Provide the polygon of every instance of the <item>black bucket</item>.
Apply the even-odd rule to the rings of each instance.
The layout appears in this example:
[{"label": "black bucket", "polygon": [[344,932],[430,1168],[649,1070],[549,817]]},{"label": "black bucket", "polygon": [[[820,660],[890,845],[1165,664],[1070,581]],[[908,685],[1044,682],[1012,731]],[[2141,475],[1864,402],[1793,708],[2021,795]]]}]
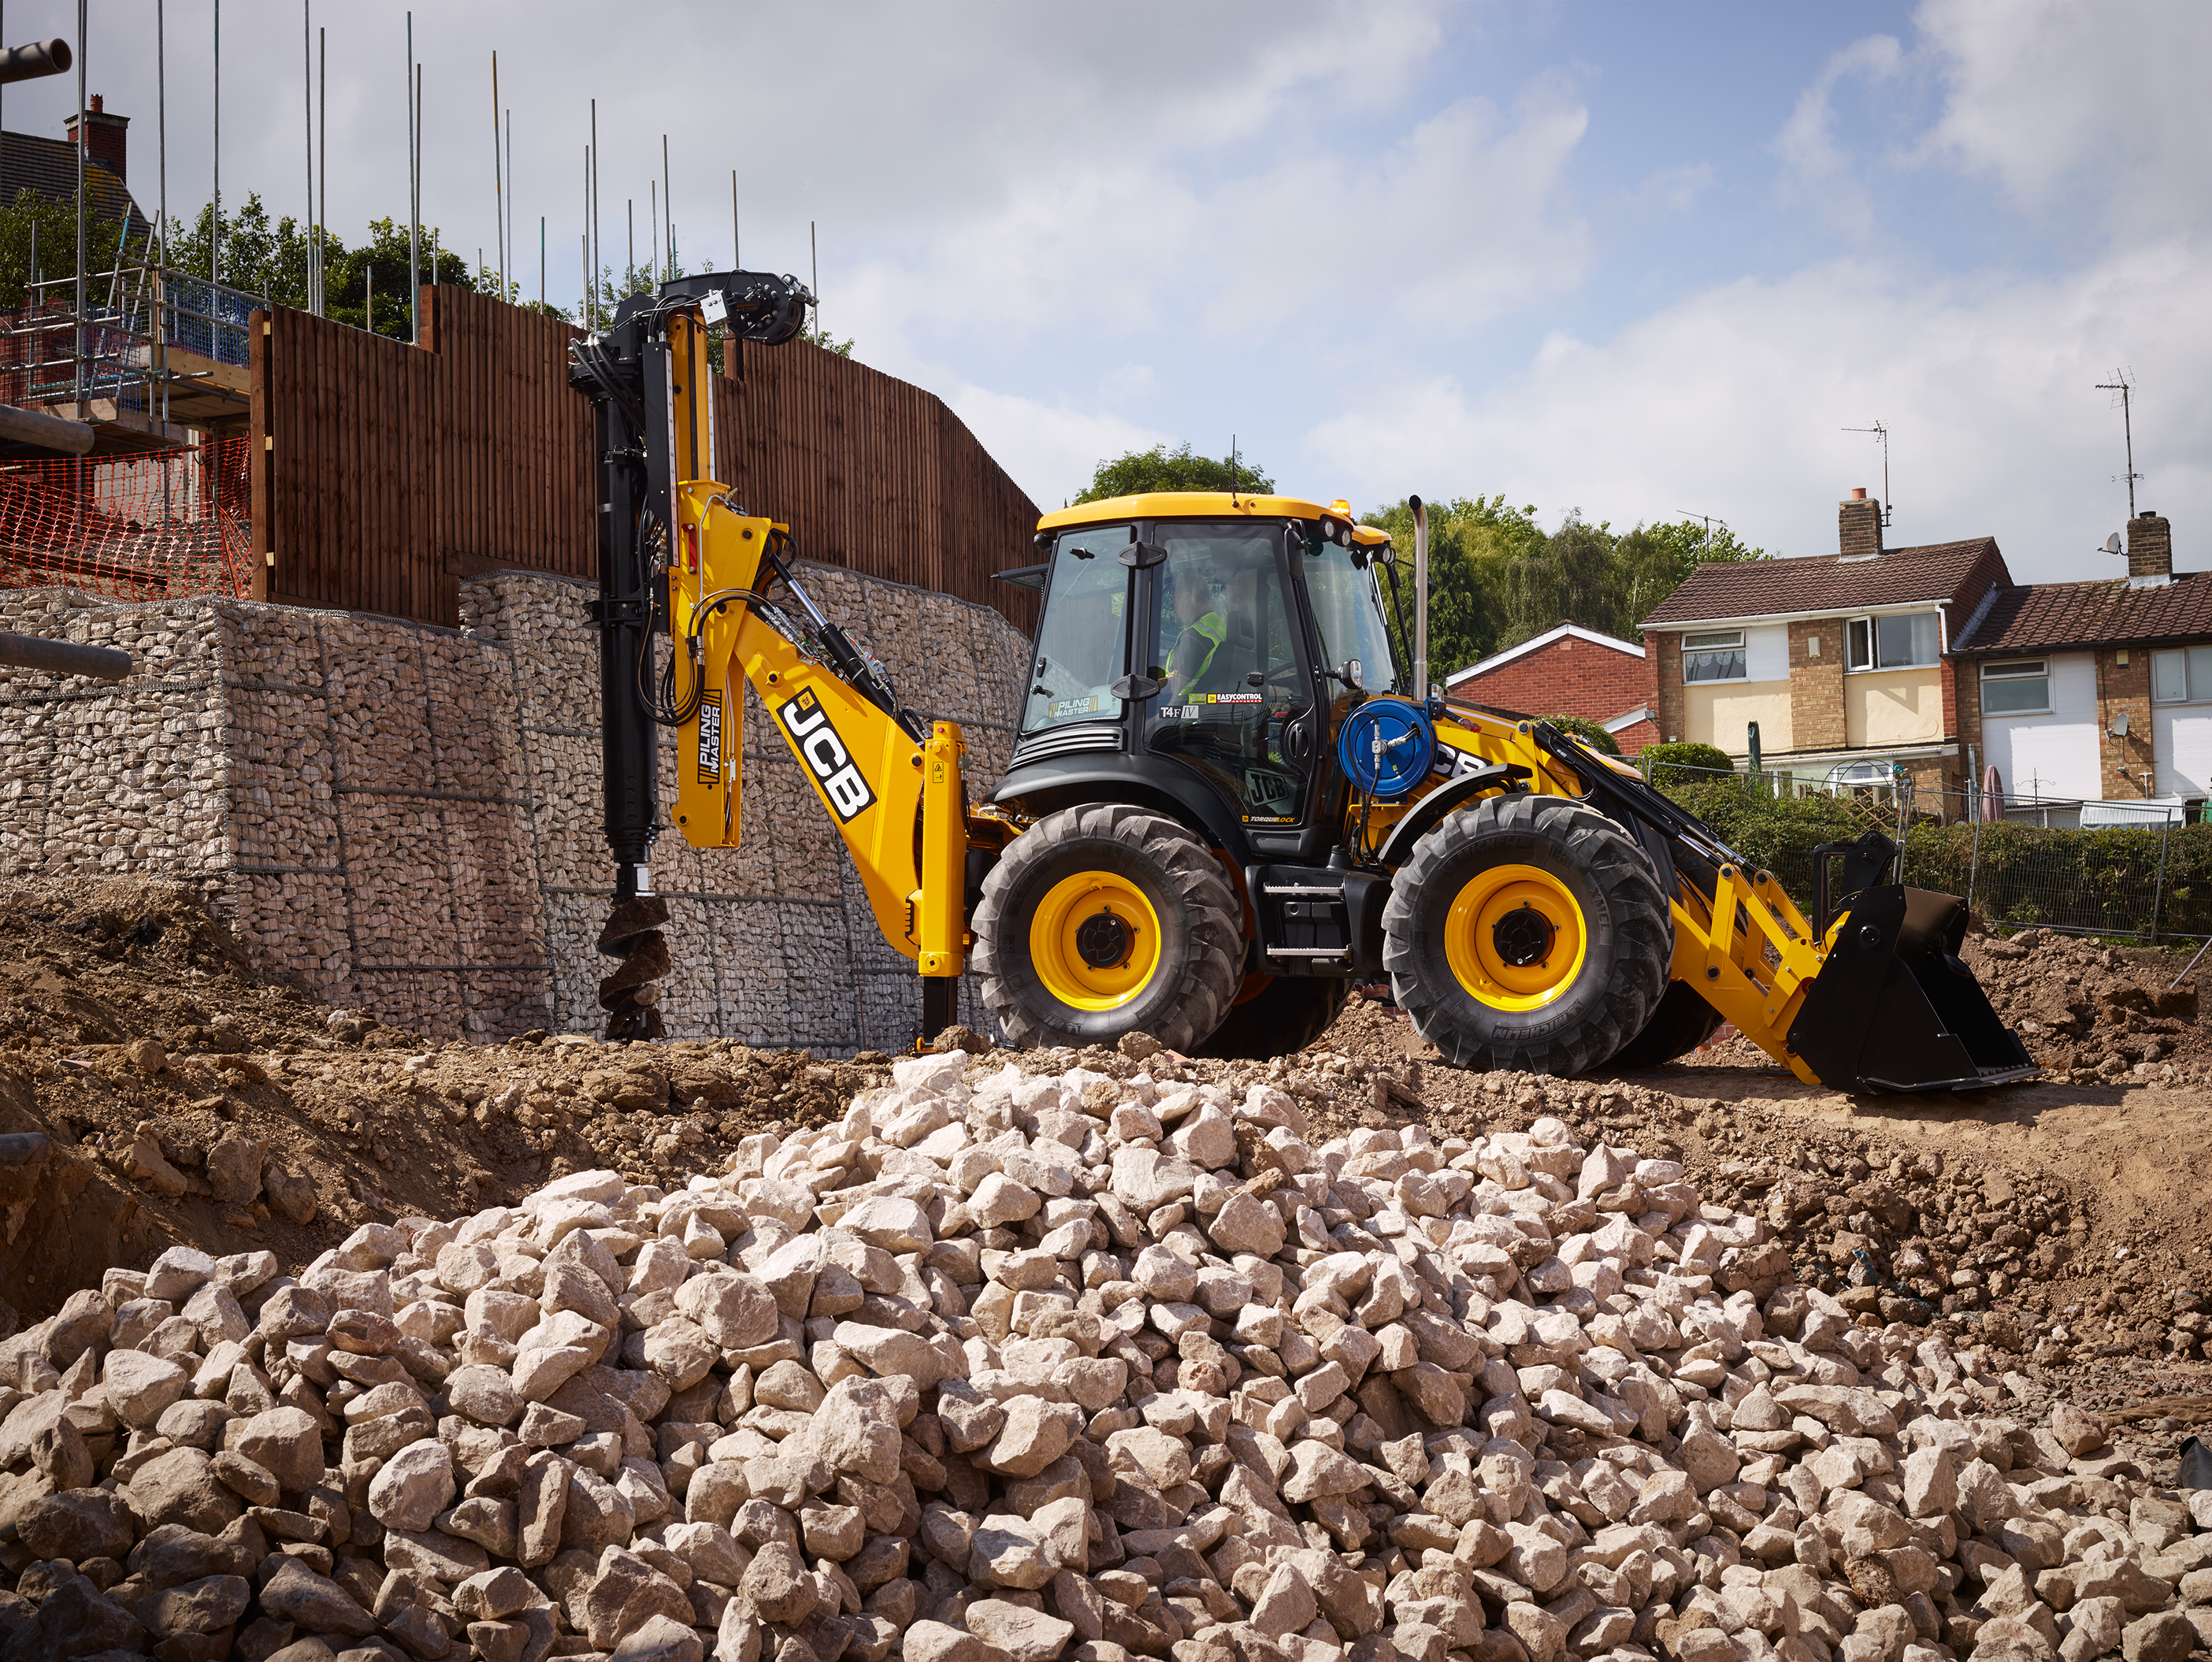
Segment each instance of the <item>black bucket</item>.
[{"label": "black bucket", "polygon": [[1958,956],[1967,926],[1967,908],[1957,897],[1895,884],[1865,887],[1850,898],[1848,911],[1789,1035],[1789,1046],[1831,1089],[1857,1093],[1924,1093],[1978,1089],[2015,1082],[2039,1073],[2019,1040],[1999,1019],[1971,969]]}]

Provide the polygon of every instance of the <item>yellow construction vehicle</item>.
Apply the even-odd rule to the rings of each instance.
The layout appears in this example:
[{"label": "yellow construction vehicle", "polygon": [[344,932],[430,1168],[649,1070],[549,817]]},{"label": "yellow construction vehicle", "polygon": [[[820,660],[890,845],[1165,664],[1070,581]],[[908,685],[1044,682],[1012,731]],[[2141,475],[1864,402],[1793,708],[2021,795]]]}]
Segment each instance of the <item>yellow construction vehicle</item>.
[{"label": "yellow construction vehicle", "polygon": [[[1897,851],[1880,833],[1819,851],[1815,917],[1635,772],[1547,724],[1448,701],[1426,683],[1425,545],[1416,534],[1413,623],[1406,626],[1392,542],[1337,504],[1229,493],[1128,496],[1043,516],[1037,565],[1008,574],[1043,591],[1010,769],[985,804],[968,799],[958,727],[904,712],[881,664],[822,614],[795,580],[790,529],[743,510],[709,477],[708,325],[769,343],[790,335],[805,293],[788,280],[739,274],[689,279],[625,304],[610,332],[578,346],[574,379],[601,417],[603,715],[618,901],[601,947],[624,960],[601,991],[616,1036],[658,1033],[653,982],[669,967],[645,858],[653,830],[651,723],[679,731],[676,828],[695,846],[733,846],[740,835],[743,688],[750,684],[845,840],[884,937],[918,965],[926,1037],[950,1022],[963,970],[1007,1040],[1022,1045],[1107,1043],[1140,1029],[1182,1051],[1256,1056],[1296,1049],[1328,1026],[1352,981],[1385,975],[1417,1030],[1455,1065],[1570,1073],[1651,1065],[1692,1049],[1727,1019],[1804,1080],[1854,1091],[1925,1091],[1998,1084],[2035,1071],[1957,955],[1967,920],[1959,901],[1885,881]],[[653,632],[670,637],[666,669],[654,677]],[[1826,898],[1834,860],[1844,867],[1837,904]]]}]

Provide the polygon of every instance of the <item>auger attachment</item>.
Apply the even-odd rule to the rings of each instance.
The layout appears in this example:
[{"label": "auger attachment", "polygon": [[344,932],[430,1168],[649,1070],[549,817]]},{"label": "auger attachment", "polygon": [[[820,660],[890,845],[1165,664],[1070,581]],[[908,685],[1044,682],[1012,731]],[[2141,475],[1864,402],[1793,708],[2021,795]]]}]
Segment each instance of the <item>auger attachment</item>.
[{"label": "auger attachment", "polygon": [[607,1013],[605,1036],[610,1040],[654,1040],[665,1036],[665,1024],[659,1006],[660,980],[672,972],[672,960],[662,929],[671,916],[666,899],[655,894],[618,900],[598,940],[599,951],[621,961],[616,970],[599,982],[599,1002]]}]

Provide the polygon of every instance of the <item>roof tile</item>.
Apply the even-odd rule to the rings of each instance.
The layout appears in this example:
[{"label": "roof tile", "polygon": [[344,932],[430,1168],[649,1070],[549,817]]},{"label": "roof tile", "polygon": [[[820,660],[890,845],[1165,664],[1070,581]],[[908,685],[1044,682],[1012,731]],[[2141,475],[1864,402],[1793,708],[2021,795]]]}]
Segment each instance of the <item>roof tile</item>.
[{"label": "roof tile", "polygon": [[1838,555],[1702,564],[1642,623],[1645,629],[1710,619],[1784,615],[1826,616],[1860,607],[1962,598],[1982,561],[1993,558],[1998,581],[2007,577],[1994,538],[1986,537],[1955,542],[1889,549],[1875,560],[1845,561]]},{"label": "roof tile", "polygon": [[1985,611],[1954,644],[1954,652],[1965,655],[2212,639],[2212,572],[2179,574],[2171,585],[2132,589],[2124,579],[1999,587]]}]

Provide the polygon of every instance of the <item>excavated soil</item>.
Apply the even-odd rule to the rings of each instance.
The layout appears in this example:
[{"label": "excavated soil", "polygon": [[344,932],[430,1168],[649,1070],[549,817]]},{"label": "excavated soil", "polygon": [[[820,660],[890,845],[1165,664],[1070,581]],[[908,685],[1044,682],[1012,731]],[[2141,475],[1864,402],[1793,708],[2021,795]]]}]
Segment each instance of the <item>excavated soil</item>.
[{"label": "excavated soil", "polygon": [[173,1243],[218,1254],[270,1247],[289,1265],[307,1262],[362,1223],[410,1215],[443,1216],[502,1203],[576,1168],[617,1165],[636,1181],[678,1186],[696,1172],[719,1168],[738,1138],[758,1130],[823,1124],[885,1074],[887,1058],[823,1062],[803,1052],[757,1052],[731,1043],[621,1046],[535,1034],[502,1046],[441,1046],[254,980],[236,940],[184,885],[115,880],[17,884],[0,889],[0,1132],[45,1131],[51,1151],[37,1171],[0,1169],[0,1318],[12,1326],[52,1312],[73,1288],[97,1284],[105,1266],[141,1264]]},{"label": "excavated soil", "polygon": [[[2014,1362],[2007,1386],[2032,1408],[2056,1393],[2101,1410],[2153,1453],[2212,1419],[2212,1259],[2200,1198],[2212,1190],[2212,1095],[2202,1084],[2208,1046],[2191,985],[2166,990],[2184,961],[2162,954],[2118,953],[2035,934],[1970,942],[1970,960],[2051,1077],[1975,1098],[1856,1098],[1802,1084],[1756,1051],[1727,1041],[1647,1075],[1571,1082],[1448,1068],[1389,1004],[1356,998],[1331,1031],[1299,1055],[1264,1064],[1149,1059],[1152,1076],[1281,1083],[1327,1131],[1427,1122],[1440,1135],[1522,1130],[1548,1113],[1577,1133],[1681,1160],[1708,1199],[1759,1214],[1800,1276],[1875,1322],[1900,1320],[1989,1345]],[[185,886],[112,880],[0,888],[0,1131],[45,1131],[52,1149],[39,1171],[0,1169],[0,1261],[9,1327],[45,1315],[112,1265],[142,1267],[174,1243],[221,1255],[267,1246],[295,1270],[364,1222],[447,1216],[508,1202],[567,1172],[607,1165],[665,1189],[723,1167],[743,1136],[825,1124],[888,1074],[888,1057],[831,1060],[722,1042],[623,1046],[535,1034],[499,1047],[438,1045],[254,980],[235,941]],[[1026,1071],[1065,1069],[1074,1053],[1017,1058]],[[1128,1057],[1088,1050],[1084,1066],[1127,1071]]]}]

